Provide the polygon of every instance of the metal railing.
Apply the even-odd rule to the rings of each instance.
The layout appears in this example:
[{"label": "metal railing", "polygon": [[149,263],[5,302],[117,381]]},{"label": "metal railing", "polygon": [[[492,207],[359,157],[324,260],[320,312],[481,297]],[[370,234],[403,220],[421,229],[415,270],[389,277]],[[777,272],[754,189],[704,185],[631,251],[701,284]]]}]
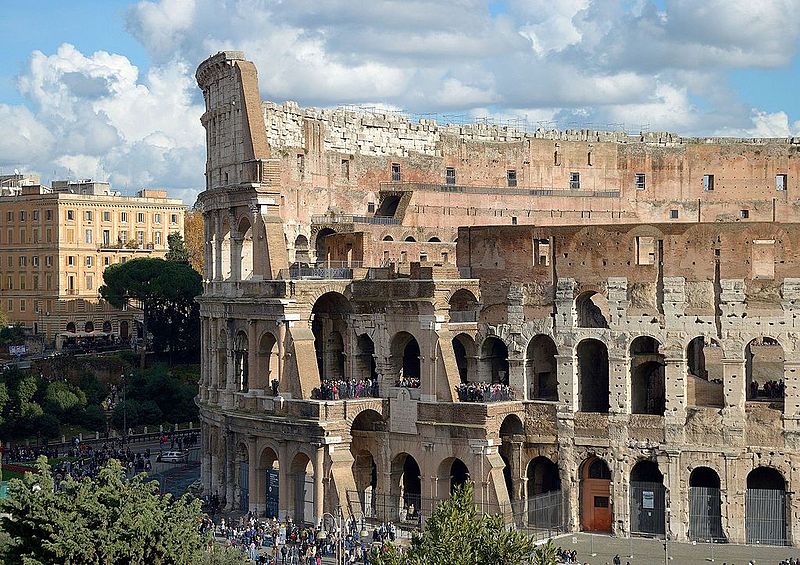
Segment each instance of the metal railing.
[{"label": "metal railing", "polygon": [[397,225],[401,223],[400,219],[386,216],[365,216],[337,214],[329,214],[325,215],[312,215],[312,224],[330,224],[353,223],[362,224],[385,225]]},{"label": "metal railing", "polygon": [[353,269],[363,268],[363,262],[359,261],[326,261],[324,262],[305,264],[298,264],[293,266],[288,269],[281,269],[279,273],[279,278],[284,279],[351,279],[353,275]]},{"label": "metal railing", "polygon": [[488,194],[527,196],[583,197],[606,198],[620,198],[621,190],[588,190],[550,187],[550,188],[499,187],[479,186],[453,185],[431,183],[409,182],[384,182],[379,185],[381,191],[395,192],[400,191],[425,191],[455,193]]},{"label": "metal railing", "polygon": [[457,311],[450,310],[450,322],[456,323],[473,322],[477,322],[478,314],[477,310]]}]

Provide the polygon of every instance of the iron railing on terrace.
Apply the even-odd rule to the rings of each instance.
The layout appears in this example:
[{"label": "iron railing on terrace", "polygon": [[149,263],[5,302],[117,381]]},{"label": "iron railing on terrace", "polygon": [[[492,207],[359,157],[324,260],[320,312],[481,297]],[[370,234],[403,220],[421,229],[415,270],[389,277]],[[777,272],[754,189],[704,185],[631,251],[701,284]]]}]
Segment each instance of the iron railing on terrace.
[{"label": "iron railing on terrace", "polygon": [[477,322],[478,314],[477,310],[455,311],[451,310],[449,315],[450,317],[450,322],[454,323]]},{"label": "iron railing on terrace", "polygon": [[569,197],[620,198],[620,190],[589,190],[562,188],[551,188],[499,187],[452,185],[432,183],[408,182],[382,182],[379,190],[392,192],[403,191],[423,191],[457,193],[488,194],[548,197],[546,196]]},{"label": "iron railing on terrace", "polygon": [[353,276],[353,269],[363,268],[363,263],[360,261],[325,261],[323,262],[295,265],[287,269],[281,269],[279,273],[279,278],[296,280],[301,279],[351,279]]},{"label": "iron railing on terrace", "polygon": [[324,215],[312,215],[312,224],[345,224],[349,223],[383,225],[397,225],[401,223],[400,219],[392,217],[378,216],[366,216],[337,214],[328,214]]}]

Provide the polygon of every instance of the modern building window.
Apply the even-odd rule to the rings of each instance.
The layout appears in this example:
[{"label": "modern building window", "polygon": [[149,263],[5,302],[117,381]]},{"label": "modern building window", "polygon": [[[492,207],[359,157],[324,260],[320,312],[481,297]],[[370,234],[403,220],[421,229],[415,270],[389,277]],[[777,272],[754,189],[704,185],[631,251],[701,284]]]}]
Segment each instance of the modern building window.
[{"label": "modern building window", "polygon": [[52,288],[52,275],[50,274],[46,274],[46,290],[51,290]]},{"label": "modern building window", "polygon": [[401,171],[400,164],[398,163],[392,163],[391,165],[392,181],[395,182],[400,182],[401,180]]},{"label": "modern building window", "polygon": [[111,212],[109,211],[104,211],[103,214],[103,221],[106,222],[110,222],[111,220]]},{"label": "modern building window", "polygon": [[35,221],[39,221],[40,217],[40,211],[38,210],[33,210],[32,215],[32,219]]},{"label": "modern building window", "polygon": [[580,173],[578,172],[571,172],[570,175],[570,189],[580,189]]},{"label": "modern building window", "polygon": [[[9,275],[8,277],[7,275],[6,285],[6,289],[9,290],[13,290],[13,277]],[[11,307],[9,307],[9,312],[11,309]]]},{"label": "modern building window", "polygon": [[51,209],[47,209],[46,211],[45,209],[45,217],[46,221],[52,221],[52,211]]},{"label": "modern building window", "polygon": [[713,191],[715,182],[714,175],[710,174],[703,175],[703,191]]},{"label": "modern building window", "polygon": [[643,173],[635,173],[635,188],[638,190],[645,190],[646,186],[646,175]]},{"label": "modern building window", "polygon": [[109,266],[110,264],[110,258],[109,256],[105,256],[103,259],[103,262],[104,266]]},{"label": "modern building window", "polygon": [[20,228],[20,240],[19,242],[23,244],[28,242],[27,241],[27,233],[25,228]]},{"label": "modern building window", "polygon": [[74,210],[67,210],[66,213],[66,219],[69,221],[74,221],[75,217]]},{"label": "modern building window", "polygon": [[171,214],[170,218],[170,222],[173,226],[174,225],[178,223],[178,215],[176,214]]},{"label": "modern building window", "polygon": [[52,262],[53,264],[52,257],[53,256],[46,256],[45,259],[45,266],[48,267],[52,267]]},{"label": "modern building window", "polygon": [[86,256],[85,261],[87,269],[88,268],[92,268],[93,266],[93,256]]},{"label": "modern building window", "polygon": [[89,290],[93,290],[93,276],[91,275],[86,275],[85,278],[85,289]]},{"label": "modern building window", "polygon": [[51,243],[52,241],[52,229],[50,228],[46,228],[46,241],[47,243]]},{"label": "modern building window", "polygon": [[787,187],[788,175],[784,174],[778,174],[775,178],[775,187],[777,191],[786,191]]},{"label": "modern building window", "polygon": [[144,223],[145,221],[145,214],[142,212],[138,212],[137,215],[137,223]]},{"label": "modern building window", "polygon": [[110,245],[110,230],[103,230],[102,235],[102,243],[104,247],[106,247]]},{"label": "modern building window", "polygon": [[24,274],[20,274],[19,281],[20,279],[20,287],[19,285],[20,290],[26,290],[26,275]]},{"label": "modern building window", "polygon": [[32,256],[31,259],[31,265],[34,267],[39,267],[40,262],[39,261],[39,256]]},{"label": "modern building window", "polygon": [[26,221],[27,217],[27,215],[26,211],[22,210],[20,210],[19,213],[19,218],[21,222]]},{"label": "modern building window", "polygon": [[374,213],[375,211],[375,203],[373,202],[368,202],[368,213]]},{"label": "modern building window", "polygon": [[27,257],[25,256],[20,256],[19,259],[19,267],[26,267],[27,265]]},{"label": "modern building window", "polygon": [[120,212],[120,222],[125,223],[129,222],[128,221],[128,213],[126,212]]},{"label": "modern building window", "polygon": [[510,187],[516,187],[517,185],[517,173],[515,169],[511,169],[507,170],[507,186]]},{"label": "modern building window", "polygon": [[35,290],[39,290],[39,276],[37,275],[33,275],[32,278],[32,289]]},{"label": "modern building window", "polygon": [[75,265],[75,256],[68,256],[67,259],[67,265],[71,267],[74,267]]},{"label": "modern building window", "polygon": [[162,241],[162,236],[161,232],[154,232],[153,235],[153,240],[155,245],[161,245]]},{"label": "modern building window", "polygon": [[93,230],[89,229],[85,229],[85,243],[92,243],[93,241]]},{"label": "modern building window", "polygon": [[12,223],[13,221],[14,215],[13,211],[8,211],[7,214],[7,221],[8,223]]},{"label": "modern building window", "polygon": [[676,209],[671,209],[670,212],[670,219],[678,219],[679,217],[679,211]]},{"label": "modern building window", "polygon": [[85,221],[90,222],[91,222],[93,218],[93,214],[92,211],[88,210],[86,211],[85,212]]},{"label": "modern building window", "polygon": [[126,244],[128,240],[128,232],[126,231],[122,231],[119,235],[119,240],[120,240],[122,244]]},{"label": "modern building window", "polygon": [[10,229],[7,232],[7,242],[8,244],[12,244],[13,242],[13,231],[14,230]]},{"label": "modern building window", "polygon": [[13,311],[13,299],[8,299],[7,302],[7,311],[9,312]]},{"label": "modern building window", "polygon": [[20,312],[25,312],[27,308],[27,300],[25,299],[21,299],[20,302]]},{"label": "modern building window", "polygon": [[141,231],[137,231],[137,240],[140,246],[142,246],[144,243],[144,231],[143,231],[139,230]]},{"label": "modern building window", "polygon": [[158,225],[160,225],[162,222],[162,217],[161,213],[155,213],[154,216],[154,223]]},{"label": "modern building window", "polygon": [[446,167],[445,183],[448,185],[456,185],[456,172],[454,167]]},{"label": "modern building window", "polygon": [[8,268],[12,268],[13,266],[13,258],[10,254],[7,258],[7,266]]}]

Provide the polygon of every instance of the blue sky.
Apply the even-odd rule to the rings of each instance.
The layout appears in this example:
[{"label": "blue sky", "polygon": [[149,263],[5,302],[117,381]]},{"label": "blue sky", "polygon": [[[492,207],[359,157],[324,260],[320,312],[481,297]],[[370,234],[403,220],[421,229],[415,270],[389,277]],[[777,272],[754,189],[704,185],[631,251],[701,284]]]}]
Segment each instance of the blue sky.
[{"label": "blue sky", "polygon": [[199,61],[222,48],[242,49],[259,67],[262,97],[276,101],[291,99],[305,105],[365,104],[422,112],[521,120],[550,127],[615,125],[632,132],[644,127],[689,135],[800,136],[800,110],[795,92],[800,91],[800,0],[558,0],[249,0],[35,1],[4,3],[0,29],[0,125],[18,134],[0,139],[0,170],[18,169],[41,173],[46,181],[54,175],[105,178],[123,190],[159,185],[191,202],[202,187],[204,155],[200,97],[192,75]]}]

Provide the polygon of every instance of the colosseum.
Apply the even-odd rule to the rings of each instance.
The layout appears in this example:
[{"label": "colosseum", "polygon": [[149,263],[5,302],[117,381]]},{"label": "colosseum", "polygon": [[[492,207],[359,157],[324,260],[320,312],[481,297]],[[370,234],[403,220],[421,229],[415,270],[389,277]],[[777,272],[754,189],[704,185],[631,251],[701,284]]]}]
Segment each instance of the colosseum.
[{"label": "colosseum", "polygon": [[668,534],[672,539],[800,545],[800,501],[794,497],[800,465],[800,328],[800,227],[794,190],[800,190],[800,139],[685,138],[664,132],[530,131],[486,123],[450,125],[375,110],[307,108],[261,101],[255,67],[242,53],[227,51],[208,58],[196,70],[207,108],[201,120],[207,131],[207,186],[200,199],[205,219],[205,291],[201,298],[203,369],[198,399],[203,425],[202,481],[207,492],[218,494],[228,508],[312,523],[337,514],[418,527],[455,485],[472,481],[477,505],[533,532],[597,531],[622,536]]}]

